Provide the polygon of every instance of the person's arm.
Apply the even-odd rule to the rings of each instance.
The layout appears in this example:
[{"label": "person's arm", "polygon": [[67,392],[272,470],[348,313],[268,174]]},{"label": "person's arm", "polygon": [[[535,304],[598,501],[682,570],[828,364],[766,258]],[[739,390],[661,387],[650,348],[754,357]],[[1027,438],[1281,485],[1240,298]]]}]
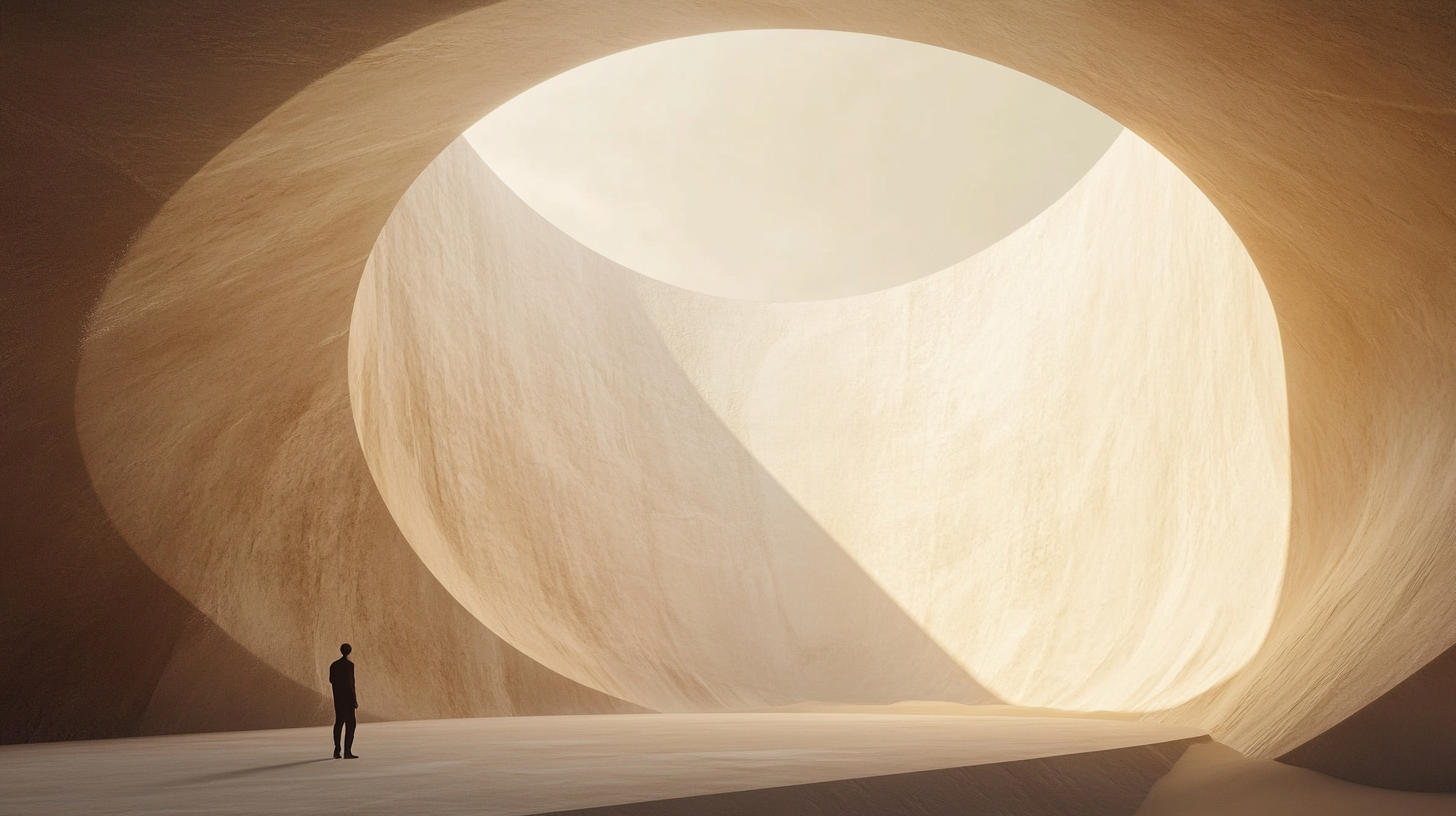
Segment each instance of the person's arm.
[{"label": "person's arm", "polygon": [[354,701],[354,706],[355,710],[359,707],[357,693],[355,686],[355,673],[352,668],[349,674],[350,689],[351,695]]}]

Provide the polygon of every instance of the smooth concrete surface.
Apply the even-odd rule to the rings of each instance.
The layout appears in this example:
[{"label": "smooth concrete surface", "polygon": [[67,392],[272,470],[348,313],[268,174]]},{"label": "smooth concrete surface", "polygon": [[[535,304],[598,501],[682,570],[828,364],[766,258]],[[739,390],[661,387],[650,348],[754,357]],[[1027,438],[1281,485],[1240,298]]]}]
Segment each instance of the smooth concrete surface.
[{"label": "smooth concrete surface", "polygon": [[[356,565],[409,564],[393,597],[433,597],[479,648],[425,638],[374,676],[399,690],[432,665],[425,701],[385,691],[396,712],[510,712],[513,689],[546,688],[533,705],[564,699],[545,684],[502,685],[500,697],[467,700],[448,689],[473,688],[480,659],[503,654],[463,609],[452,608],[391,526],[359,457],[343,447],[352,430],[341,347],[363,263],[388,214],[419,172],[471,123],[531,84],[591,59],[665,38],[752,27],[822,27],[902,37],[989,58],[1066,90],[1112,115],[1174,162],[1223,213],[1261,272],[1280,324],[1289,406],[1292,499],[1289,562],[1270,634],[1252,661],[1222,684],[1159,717],[1205,725],[1230,744],[1259,756],[1279,756],[1361,710],[1456,643],[1456,562],[1450,557],[1456,500],[1456,294],[1449,266],[1456,241],[1455,16],[1447,0],[1175,2],[1058,5],[910,0],[898,4],[743,0],[715,3],[510,0],[500,3],[321,2],[270,7],[141,0],[136,3],[8,3],[3,10],[4,241],[0,527],[4,532],[0,690],[7,741],[139,732],[154,701],[156,718],[185,728],[309,721],[319,715],[320,669],[333,626],[315,629],[314,618],[361,621],[359,631],[388,643],[414,643],[395,610],[369,606]],[[328,561],[329,590],[301,603],[257,581],[204,608],[204,589],[250,559],[268,559],[284,584]],[[1421,757],[1453,749],[1452,735],[1411,734],[1399,749]],[[1408,720],[1445,686],[1402,699]],[[557,690],[607,709],[610,703],[562,680]],[[376,545],[389,555],[381,561],[335,556]],[[533,664],[511,657],[499,665],[507,678]],[[153,696],[170,666],[178,693]],[[336,509],[341,524],[313,524]],[[239,434],[217,447],[219,428]],[[323,509],[317,496],[345,497]]]},{"label": "smooth concrete surface", "polygon": [[1279,762],[1245,758],[1229,747],[1215,743],[1193,744],[1168,774],[1158,781],[1137,812],[1137,816],[1291,816],[1295,814],[1317,814],[1321,816],[1447,816],[1456,812],[1456,794],[1397,791],[1364,786]]},{"label": "smooth concrete surface", "polygon": [[1243,666],[1262,644],[1280,591],[1288,524],[1288,442],[1277,326],[1263,286],[1236,237],[1198,190],[1143,141],[1125,133],[1087,177],[1033,222],[983,253],[932,276],[879,293],[816,303],[764,304],[715,298],[648,280],[578,245],[520,200],[459,140],[418,177],[382,231],[364,274],[350,335],[352,405],[372,474],[402,531],[444,587],[514,647],[578,682],[658,710],[775,705],[801,700],[890,703],[910,698],[967,701],[972,682],[1008,703],[1084,710],[1169,708],[1215,686]]},{"label": "smooth concrete surface", "polygon": [[[355,741],[359,760],[332,760],[329,730],[315,728],[0,747],[0,813],[25,815],[183,812],[202,814],[308,813],[521,815],[923,771],[1041,760],[1018,781],[1032,802],[1039,782],[1057,789],[1058,779],[1078,781],[1081,767],[1122,771],[1111,787],[1126,787],[1115,800],[1135,805],[1189,744],[1207,738],[1191,728],[1099,720],[855,714],[735,714],[524,717],[363,724]],[[1108,791],[1108,780],[1088,780],[1089,788]],[[915,800],[916,787],[901,787],[900,797]],[[1010,808],[987,812],[1032,813],[1045,811]],[[804,811],[758,809],[752,812],[785,814]],[[817,801],[834,801],[832,786]]]}]

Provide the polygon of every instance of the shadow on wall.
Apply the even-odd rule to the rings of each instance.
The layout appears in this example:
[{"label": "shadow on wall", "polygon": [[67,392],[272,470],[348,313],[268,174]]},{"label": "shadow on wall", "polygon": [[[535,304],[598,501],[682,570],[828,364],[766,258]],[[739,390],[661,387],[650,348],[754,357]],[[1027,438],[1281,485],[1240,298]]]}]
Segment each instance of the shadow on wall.
[{"label": "shadow on wall", "polygon": [[[120,174],[112,162],[71,186],[27,174],[28,183],[64,191],[64,200],[25,193],[16,222],[45,217],[54,234],[25,245],[17,300],[42,317],[48,348],[23,350],[23,397],[3,425],[40,441],[7,437],[5,510],[15,521],[21,556],[46,562],[13,575],[42,578],[56,594],[25,593],[18,618],[67,639],[65,649],[31,648],[40,637],[7,634],[6,651],[66,663],[63,677],[92,658],[82,640],[107,641],[113,613],[152,591],[134,562],[112,557],[117,539],[91,515],[78,528],[72,509],[90,502],[67,440],[74,355],[90,300],[114,258],[169,191],[168,215],[191,210],[215,223],[189,223],[157,267],[216,319],[186,335],[199,364],[130,395],[129,411],[156,413],[167,435],[126,440],[120,458],[135,460],[136,502],[161,502],[155,529],[120,528],[145,561],[196,605],[208,578],[228,573],[225,555],[195,552],[233,535],[229,512],[207,490],[237,496],[239,483],[159,463],[216,429],[188,423],[216,405],[186,404],[193,395],[219,389],[228,424],[242,413],[296,418],[317,394],[300,381],[329,378],[344,357],[336,347],[368,248],[403,190],[448,141],[500,101],[565,67],[651,40],[730,28],[824,26],[904,37],[984,56],[1066,88],[1138,130],[1208,192],[1257,260],[1279,314],[1285,344],[1295,481],[1289,576],[1272,636],[1254,662],[1229,681],[1167,717],[1209,725],[1233,745],[1264,755],[1281,753],[1343,719],[1449,647],[1456,609],[1450,602],[1456,564],[1449,556],[1452,497],[1453,291],[1449,271],[1456,154],[1449,147],[1452,21],[1447,3],[1392,0],[1330,10],[1336,4],[1074,4],[1050,14],[1026,4],[756,2],[686,5],[648,0],[565,5],[542,2],[491,5],[405,37],[333,73],[293,55],[318,52],[317,35],[272,59],[234,63],[238,71],[172,109],[150,82],[118,118],[111,63],[93,77],[102,105],[35,106],[130,162]],[[311,682],[322,657],[292,639],[295,626],[316,627],[312,609],[283,609],[237,585],[233,596],[205,611],[246,649],[295,679]],[[282,500],[342,480],[346,489],[372,489],[358,467],[326,456],[310,482],[289,469],[318,452],[309,442],[319,423],[286,426],[290,446],[259,455]],[[152,608],[167,636],[137,640],[150,656],[129,663],[127,705],[156,678],[187,610]],[[344,537],[321,522],[309,528],[323,540],[394,552],[401,546],[382,511]],[[313,406],[340,447],[351,433],[345,389],[331,386]],[[35,164],[67,180],[93,154],[69,147]],[[355,24],[385,41],[413,26],[359,13]],[[245,453],[280,433],[264,420],[233,439]],[[328,24],[279,25],[273,17],[252,31],[335,32]],[[279,543],[243,523],[237,552]],[[422,587],[431,581],[414,561],[380,558]],[[74,589],[93,576],[112,583],[101,603]],[[174,547],[193,554],[194,562],[171,572],[158,567]],[[284,560],[271,563],[273,581],[313,574]],[[169,36],[196,21],[162,3]],[[146,347],[132,347],[113,364],[148,363]],[[308,65],[299,74],[255,79],[278,66]],[[148,197],[133,189],[138,174],[164,192]],[[333,56],[337,65],[364,47],[345,44]],[[45,71],[31,91],[71,75]],[[290,100],[260,88],[307,88]],[[438,610],[443,592],[412,597]],[[83,570],[53,563],[76,552]],[[181,451],[183,464],[206,464],[206,457]],[[269,653],[261,646],[287,641],[292,651]],[[52,453],[72,464],[44,467]],[[185,483],[152,480],[175,471]],[[247,628],[247,614],[273,627]]]},{"label": "shadow on wall", "polygon": [[[436,575],[497,631],[527,652],[592,685],[631,679],[637,690],[681,682],[682,666],[745,699],[853,701],[752,666],[792,665],[814,650],[857,671],[883,669],[878,659],[845,656],[843,641],[867,638],[879,624],[833,611],[847,601],[814,548],[846,561],[988,691],[1016,704],[1073,709],[1153,710],[1190,698],[1227,677],[1257,649],[1277,599],[1287,525],[1287,441],[1277,327],[1257,272],[1226,223],[1190,182],[1148,144],[1127,132],[1070,193],[1010,238],[941,273],[882,292],[816,303],[774,304],[727,300],[651,281],[584,248],[527,207],[457,142],[420,175],[380,235],[355,308],[352,388],[367,453],[393,512]],[[794,609],[788,641],[764,625],[763,603]],[[889,701],[925,696],[888,676]],[[701,654],[704,640],[732,660]]]},{"label": "shadow on wall", "polygon": [[911,620],[740,444],[684,374],[639,301],[632,274],[568,239],[519,201],[462,139],[451,145],[410,188],[377,243],[360,288],[351,335],[351,387],[358,428],[376,481],[401,529],[437,578],[486,625],[544,665],[587,685],[662,711],[770,706],[809,700],[854,703],[931,699],[975,704],[997,702]]},{"label": "shadow on wall", "polygon": [[1451,648],[1388,692],[1312,740],[1279,757],[1282,762],[1311,769],[1365,785],[1408,791],[1456,792],[1456,694],[1456,647]]}]

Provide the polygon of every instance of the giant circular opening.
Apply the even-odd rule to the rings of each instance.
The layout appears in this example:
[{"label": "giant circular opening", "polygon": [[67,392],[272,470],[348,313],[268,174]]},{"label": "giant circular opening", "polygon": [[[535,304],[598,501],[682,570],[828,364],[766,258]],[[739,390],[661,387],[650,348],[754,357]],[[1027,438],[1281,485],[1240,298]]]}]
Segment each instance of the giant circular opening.
[{"label": "giant circular opening", "polygon": [[831,31],[761,30],[702,35],[632,49],[567,71],[515,97],[467,131],[466,139],[513,192],[555,226],[594,252],[648,277],[707,294],[762,301],[819,300],[878,291],[934,273],[977,253],[1021,227],[1067,192],[1106,151],[1123,128],[1087,103],[1025,74],[966,54],[891,38]]},{"label": "giant circular opening", "polygon": [[[1451,576],[1441,561],[1450,511],[1444,484],[1449,420],[1450,317],[1438,274],[1449,257],[1443,186],[1451,159],[1431,118],[1441,96],[1402,71],[1437,64],[1438,48],[1415,31],[1303,11],[1274,17],[1220,7],[1063,5],[1052,15],[1031,4],[744,2],[688,5],[651,1],[532,2],[476,8],[383,45],[315,81],[239,135],[175,192],[129,248],[88,323],[76,386],[76,432],[96,496],[135,555],[249,654],[292,681],[314,689],[340,638],[393,659],[370,673],[369,707],[381,717],[404,718],[613,708],[617,703],[551,672],[498,637],[446,589],[439,562],[428,568],[394,520],[411,512],[396,494],[385,504],[359,444],[377,430],[354,422],[346,351],[362,273],[391,213],[420,172],[476,120],[537,82],[605,55],[672,37],[735,29],[831,27],[894,36],[988,57],[1062,87],[1112,113],[1187,171],[1232,222],[1268,281],[1287,351],[1295,518],[1278,618],[1255,658],[1223,683],[1159,717],[1206,726],[1238,748],[1270,757],[1306,740],[1382,694],[1449,645]],[[532,576],[549,585],[588,576],[595,583],[557,594],[572,624],[551,634],[581,655],[580,677],[672,705],[720,708],[753,699],[886,699],[988,695],[930,634],[885,594],[853,590],[828,614],[805,613],[856,573],[807,567],[759,584],[730,569],[688,588],[671,577],[701,561],[794,567],[803,550],[659,548],[618,574],[583,563],[542,561]],[[1175,656],[1200,644],[1248,643],[1221,626],[1254,616],[1201,616],[1211,634],[1146,639],[1157,661],[1132,660],[1128,683],[1169,689],[1207,673]],[[543,479],[614,490],[632,474],[592,470],[601,444],[575,449],[532,436]],[[610,513],[649,519],[665,538],[693,522],[712,534],[722,517],[700,503],[611,505]],[[1163,551],[1167,574],[1231,600],[1249,579],[1217,564],[1200,573],[1198,549]],[[552,357],[525,358],[501,345],[515,403],[535,410],[541,392],[525,388]],[[1013,622],[1011,647],[1061,648],[1066,632],[1038,629],[1042,593]],[[598,590],[632,596],[642,588],[690,597],[637,619],[600,600]],[[1330,47],[1379,56],[1395,73],[1328,74]],[[633,457],[631,423],[594,425],[576,408],[562,415]],[[1171,270],[1218,254],[1184,233],[1167,244]],[[574,530],[564,554],[600,552],[616,522]],[[1085,619],[1091,643],[1126,620],[1115,597]],[[761,528],[783,533],[784,493],[770,490],[757,500]],[[1087,566],[1053,548],[1016,557],[1072,573]],[[1240,425],[1191,424],[1175,443],[1228,438]],[[570,351],[608,383],[646,389],[597,357]],[[748,599],[745,615],[709,614],[719,595]],[[1215,401],[1230,394],[1213,376],[1186,393]],[[911,302],[914,315],[958,310],[956,301]],[[717,665],[691,642],[723,642],[729,657]],[[356,386],[368,391],[375,364],[356,356]],[[1007,357],[1006,370],[1055,370],[1033,358]],[[410,454],[433,475],[432,436]],[[1146,617],[1183,614],[1177,591]],[[1106,699],[1149,699],[1118,679]],[[1386,99],[1398,87],[1398,104],[1350,108],[1351,98]],[[537,336],[595,328],[540,322]],[[441,512],[441,530],[469,530],[466,520]],[[464,487],[478,506],[490,497],[479,480]],[[1137,290],[1127,297],[1129,315],[1154,298]],[[565,407],[597,395],[584,387],[566,393]],[[1088,220],[1089,237],[1127,239]],[[764,621],[758,635],[746,638],[741,621]],[[1191,213],[1171,197],[1159,213]],[[1172,530],[1213,530],[1184,518]],[[572,515],[537,514],[541,528]],[[1095,459],[1085,483],[1108,471]],[[711,477],[687,469],[680,484]],[[508,489],[489,506],[511,508]],[[1412,63],[1386,57],[1411,48]]]},{"label": "giant circular opening", "polygon": [[[958,53],[860,35],[767,30],[666,42],[586,65],[519,96],[454,143],[414,182],[378,238],[359,289],[350,336],[352,406],[371,471],[402,532],[442,584],[494,632],[558,673],[660,710],[915,699],[1141,711],[1174,707],[1230,677],[1263,643],[1280,591],[1289,518],[1288,436],[1278,331],[1263,283],[1236,236],[1201,192],[1155,149],[1084,104],[1027,77]],[[977,95],[996,104],[946,112],[943,100]],[[875,193],[896,190],[883,231]],[[914,93],[889,81],[899,64]]]}]

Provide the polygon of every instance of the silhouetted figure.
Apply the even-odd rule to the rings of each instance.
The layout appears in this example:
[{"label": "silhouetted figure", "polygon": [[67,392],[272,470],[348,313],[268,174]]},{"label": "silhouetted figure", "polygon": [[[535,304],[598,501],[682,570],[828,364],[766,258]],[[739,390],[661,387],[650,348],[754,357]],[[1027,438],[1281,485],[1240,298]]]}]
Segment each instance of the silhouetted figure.
[{"label": "silhouetted figure", "polygon": [[340,758],[340,738],[342,729],[344,736],[342,758],[357,758],[352,749],[356,728],[356,711],[358,705],[355,687],[355,665],[347,658],[353,648],[347,642],[339,647],[343,656],[331,664],[329,670],[329,679],[332,689],[336,719],[333,727],[334,749],[334,758]]}]

